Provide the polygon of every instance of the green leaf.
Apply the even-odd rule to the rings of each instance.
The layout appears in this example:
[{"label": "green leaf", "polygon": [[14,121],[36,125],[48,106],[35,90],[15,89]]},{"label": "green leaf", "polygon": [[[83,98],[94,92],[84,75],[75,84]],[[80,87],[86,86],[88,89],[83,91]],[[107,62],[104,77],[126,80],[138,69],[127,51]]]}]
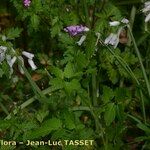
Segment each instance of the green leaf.
[{"label": "green leaf", "polygon": [[54,78],[50,80],[50,85],[52,85],[52,89],[59,90],[57,89],[62,89],[64,87],[64,83],[62,79],[58,78]]},{"label": "green leaf", "polygon": [[76,57],[75,56],[75,60],[79,69],[80,70],[86,67],[88,64],[89,63],[87,59],[86,60],[86,55],[82,52],[79,51]]},{"label": "green leaf", "polygon": [[114,121],[116,114],[116,107],[114,103],[109,103],[107,106],[104,116],[104,120],[105,120],[107,126],[108,126]]},{"label": "green leaf", "polygon": [[11,40],[12,40],[19,37],[21,32],[22,32],[22,29],[20,28],[11,28],[7,30],[6,33],[6,37]]},{"label": "green leaf", "polygon": [[38,128],[33,130],[26,133],[24,138],[25,140],[28,139],[37,139],[41,137],[43,137],[49,134],[54,130],[59,130],[57,129],[61,128],[62,124],[60,120],[56,118],[51,118],[53,119],[50,119],[46,121]]},{"label": "green leaf", "polygon": [[31,23],[32,27],[36,30],[38,28],[39,24],[39,16],[35,14],[34,13],[31,17]]},{"label": "green leaf", "polygon": [[63,115],[64,123],[65,127],[70,130],[74,129],[76,126],[75,126],[73,113],[69,112],[70,111],[65,111]]},{"label": "green leaf", "polygon": [[69,62],[66,66],[64,70],[64,75],[66,78],[70,78],[74,76],[73,65]]},{"label": "green leaf", "polygon": [[149,134],[150,134],[150,128],[145,125],[141,123],[138,123],[137,126],[139,128],[145,132]]},{"label": "green leaf", "polygon": [[81,88],[81,86],[78,80],[74,79],[69,82],[65,82],[65,90],[68,91],[66,92],[70,94],[71,93],[74,91],[79,91]]},{"label": "green leaf", "polygon": [[102,99],[104,103],[106,103],[111,100],[112,100],[114,96],[114,92],[113,91],[110,87],[106,86],[103,87],[103,92]]},{"label": "green leaf", "polygon": [[51,70],[52,73],[57,77],[63,79],[64,78],[64,74],[62,70],[57,67],[53,67]]},{"label": "green leaf", "polygon": [[0,77],[2,77],[4,73],[2,69],[0,69]]},{"label": "green leaf", "polygon": [[38,112],[37,113],[36,117],[39,122],[42,123],[44,119],[49,113],[49,111],[42,110]]},{"label": "green leaf", "polygon": [[116,88],[114,93],[115,95],[115,99],[118,101],[124,101],[128,99],[131,99],[131,95],[130,91],[126,88],[117,88],[117,90]]},{"label": "green leaf", "polygon": [[90,32],[87,37],[86,42],[86,53],[87,59],[90,59],[94,53],[95,51],[95,47],[96,39],[95,34],[94,34],[91,32]]}]

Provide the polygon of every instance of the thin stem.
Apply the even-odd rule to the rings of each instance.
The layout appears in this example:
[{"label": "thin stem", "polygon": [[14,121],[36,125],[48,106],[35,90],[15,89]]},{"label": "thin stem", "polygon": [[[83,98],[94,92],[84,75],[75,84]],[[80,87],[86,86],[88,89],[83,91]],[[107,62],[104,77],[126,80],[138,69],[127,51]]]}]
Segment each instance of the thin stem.
[{"label": "thin stem", "polygon": [[9,113],[7,109],[3,104],[4,103],[0,102],[0,106],[2,109],[6,114],[7,116]]},{"label": "thin stem", "polygon": [[133,35],[129,25],[127,26],[128,28],[130,33],[133,43],[136,53],[138,57],[139,61],[142,71],[143,75],[146,85],[149,97],[150,97],[150,86],[146,72],[144,66],[142,62],[142,59],[138,48]]},{"label": "thin stem", "polygon": [[[12,113],[13,113],[13,115],[17,114],[18,110],[18,108],[20,108],[21,110],[33,103],[36,99],[35,95],[34,97],[33,97],[29,99],[19,106],[17,106],[19,107],[15,109],[14,109]],[[47,94],[51,92],[55,91],[55,89],[49,88],[46,89],[42,91],[41,91],[43,95],[46,94]],[[11,119],[11,114],[7,113],[10,114],[4,119],[6,120],[7,119]]]},{"label": "thin stem", "polygon": [[92,96],[93,102],[93,106],[97,106],[97,96],[96,98],[97,92],[97,85],[96,80],[96,76],[93,72],[92,77]]},{"label": "thin stem", "polygon": [[85,0],[83,0],[84,11],[85,15],[86,22],[88,26],[89,27],[90,27],[90,23],[88,11],[87,1]]},{"label": "thin stem", "polygon": [[32,78],[28,71],[22,63],[20,59],[18,57],[18,60],[19,66],[20,64],[22,68],[25,74],[25,75],[29,81],[32,86],[36,96],[39,97],[39,96],[43,99],[41,100],[46,100],[46,98],[44,94],[42,93],[40,89],[32,79]]},{"label": "thin stem", "polygon": [[[139,87],[140,85],[140,83],[136,77],[131,69],[128,65],[120,56],[116,55],[112,49],[108,46],[106,44],[106,46],[111,53],[117,60],[121,65],[127,72],[128,74],[129,72],[129,74],[136,82]],[[146,117],[145,106],[143,96],[142,90],[140,89],[139,88],[140,98],[141,98],[142,110],[144,121],[146,124]]]}]

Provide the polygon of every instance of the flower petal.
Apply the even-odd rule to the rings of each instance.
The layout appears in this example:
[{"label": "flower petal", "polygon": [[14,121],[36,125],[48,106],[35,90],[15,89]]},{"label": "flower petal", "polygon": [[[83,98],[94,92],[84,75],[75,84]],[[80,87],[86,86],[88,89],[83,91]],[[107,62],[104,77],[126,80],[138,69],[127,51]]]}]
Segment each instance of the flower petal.
[{"label": "flower petal", "polygon": [[34,54],[24,51],[21,53],[29,59],[33,59],[34,55]]},{"label": "flower petal", "polygon": [[80,47],[84,41],[85,41],[86,37],[84,34],[77,43]]},{"label": "flower petal", "polygon": [[118,21],[113,21],[108,23],[110,24],[108,25],[113,26],[117,26],[121,23]]},{"label": "flower petal", "polygon": [[32,69],[32,70],[36,70],[37,68],[37,67],[34,63],[32,59],[28,59],[28,62]]},{"label": "flower petal", "polygon": [[124,17],[121,21],[122,23],[127,24],[129,23],[129,20],[125,18]]},{"label": "flower petal", "polygon": [[148,22],[150,19],[150,13],[146,16],[145,21],[146,22]]}]

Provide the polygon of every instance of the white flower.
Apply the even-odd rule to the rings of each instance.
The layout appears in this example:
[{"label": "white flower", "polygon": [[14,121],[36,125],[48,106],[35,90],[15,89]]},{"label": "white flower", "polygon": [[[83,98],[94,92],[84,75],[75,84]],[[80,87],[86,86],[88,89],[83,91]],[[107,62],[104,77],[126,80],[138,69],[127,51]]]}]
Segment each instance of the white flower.
[{"label": "white flower", "polygon": [[144,3],[144,7],[142,11],[144,12],[142,13],[146,13],[145,23],[146,22],[150,21],[150,1]]},{"label": "white flower", "polygon": [[10,67],[11,69],[13,66],[13,65],[15,62],[17,58],[15,55],[12,59],[10,55],[6,55],[6,59],[8,64]]},{"label": "white flower", "polygon": [[90,30],[89,29],[88,27],[84,27],[84,31],[86,32]]},{"label": "white flower", "polygon": [[84,41],[85,41],[86,37],[84,34],[77,43],[80,47]]},{"label": "white flower", "polygon": [[29,59],[33,59],[34,55],[34,54],[24,51],[21,53]]},{"label": "white flower", "polygon": [[0,64],[5,58],[5,52],[6,54],[7,47],[3,46],[0,46]]},{"label": "white flower", "polygon": [[37,67],[34,63],[32,59],[28,59],[28,62],[32,69],[32,70],[36,70],[37,68]]},{"label": "white flower", "polygon": [[34,63],[33,60],[34,54],[24,51],[21,53],[28,58],[28,62],[32,69],[33,70],[37,69],[37,67]]},{"label": "white flower", "polygon": [[108,25],[113,26],[117,26],[121,23],[118,21],[113,21],[108,23],[110,24]]},{"label": "white flower", "polygon": [[124,17],[121,21],[122,23],[127,24],[129,23],[129,20],[125,18]]},{"label": "white flower", "polygon": [[145,21],[146,22],[148,22],[150,19],[150,13],[146,16]]},{"label": "white flower", "polygon": [[116,48],[119,42],[119,39],[117,34],[112,33],[105,39],[104,43],[107,45],[108,44],[115,46],[113,47]]}]

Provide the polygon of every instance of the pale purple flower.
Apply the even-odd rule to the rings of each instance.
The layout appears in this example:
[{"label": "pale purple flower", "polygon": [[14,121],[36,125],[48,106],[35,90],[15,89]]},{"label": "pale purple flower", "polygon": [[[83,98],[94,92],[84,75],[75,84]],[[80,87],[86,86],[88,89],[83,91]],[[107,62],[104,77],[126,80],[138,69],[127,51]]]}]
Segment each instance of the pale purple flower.
[{"label": "pale purple flower", "polygon": [[73,26],[75,25],[71,26],[69,26],[65,28],[64,27],[64,31],[68,32],[70,35],[74,36],[83,32],[89,31],[89,28],[85,27],[87,26],[77,25]]},{"label": "pale purple flower", "polygon": [[129,23],[129,20],[125,18],[124,17],[121,21],[122,23],[127,24]]},{"label": "pale purple flower", "polygon": [[114,46],[114,48],[116,48],[119,42],[119,39],[117,34],[112,33],[105,39],[104,44],[108,45],[109,44]]},{"label": "pale purple flower", "polygon": [[23,0],[23,3],[25,7],[29,7],[31,3],[31,0]]}]

